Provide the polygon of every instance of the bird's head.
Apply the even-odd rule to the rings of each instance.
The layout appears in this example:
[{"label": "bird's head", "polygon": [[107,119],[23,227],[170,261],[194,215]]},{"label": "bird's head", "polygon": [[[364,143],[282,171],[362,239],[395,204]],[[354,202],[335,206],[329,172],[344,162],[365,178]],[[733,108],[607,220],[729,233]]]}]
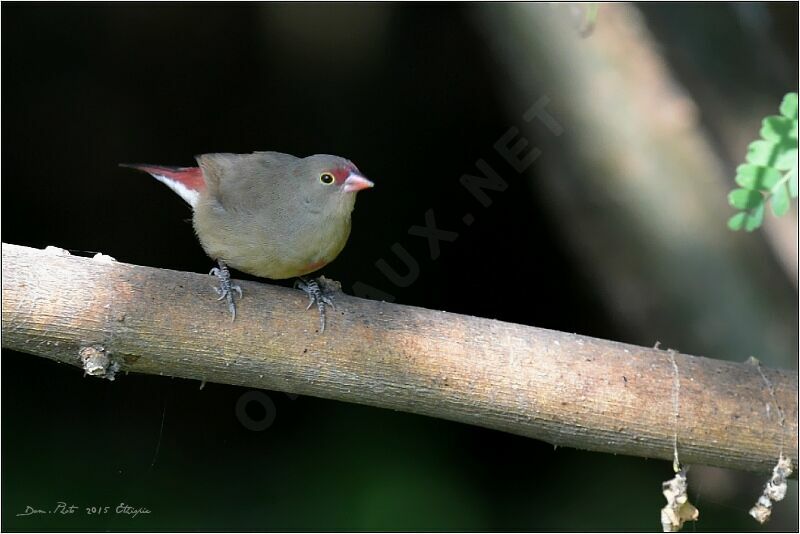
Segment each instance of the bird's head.
[{"label": "bird's head", "polygon": [[326,212],[336,211],[349,214],[354,206],[356,193],[361,190],[373,187],[373,182],[364,177],[353,163],[345,158],[329,155],[313,155],[303,159],[300,168],[300,178],[306,182],[303,189],[305,193],[304,201],[312,211],[319,209]]}]

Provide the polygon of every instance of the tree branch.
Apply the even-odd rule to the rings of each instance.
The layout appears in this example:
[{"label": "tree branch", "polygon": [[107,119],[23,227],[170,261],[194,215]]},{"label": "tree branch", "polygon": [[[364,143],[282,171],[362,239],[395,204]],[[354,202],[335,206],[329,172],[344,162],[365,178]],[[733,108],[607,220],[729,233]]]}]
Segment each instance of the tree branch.
[{"label": "tree branch", "polygon": [[[316,311],[305,311],[306,297],[298,291],[254,282],[240,281],[244,293],[235,322],[231,322],[227,307],[216,301],[211,288],[216,281],[210,276],[109,262],[2,244],[2,346],[74,365],[98,375],[111,374],[116,366],[125,371],[165,375],[284,391],[417,413],[520,434],[562,446],[672,460],[675,425],[673,394],[675,378],[671,352],[485,319],[360,299],[340,294],[324,334],[319,334]],[[677,439],[681,462],[769,472],[775,464],[781,447],[797,466],[797,372],[762,368],[786,417],[782,428],[770,394],[756,366],[675,354],[680,380]]]}]

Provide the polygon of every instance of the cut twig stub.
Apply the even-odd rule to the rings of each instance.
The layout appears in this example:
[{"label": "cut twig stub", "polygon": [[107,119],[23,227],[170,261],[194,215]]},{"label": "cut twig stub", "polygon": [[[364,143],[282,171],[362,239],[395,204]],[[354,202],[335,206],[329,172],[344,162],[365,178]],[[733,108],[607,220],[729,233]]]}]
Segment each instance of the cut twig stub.
[{"label": "cut twig stub", "polygon": [[79,351],[79,357],[86,375],[94,376],[107,379],[113,381],[116,373],[120,367],[118,363],[110,358],[104,347],[97,345],[82,347]]}]

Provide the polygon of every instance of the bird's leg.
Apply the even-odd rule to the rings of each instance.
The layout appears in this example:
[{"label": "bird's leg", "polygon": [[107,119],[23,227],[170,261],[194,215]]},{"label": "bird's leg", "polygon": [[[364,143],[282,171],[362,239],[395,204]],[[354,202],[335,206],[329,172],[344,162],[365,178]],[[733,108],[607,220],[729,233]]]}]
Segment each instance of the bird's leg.
[{"label": "bird's leg", "polygon": [[309,298],[309,302],[306,310],[310,309],[316,303],[320,318],[320,333],[324,333],[326,321],[326,312],[325,307],[328,305],[335,309],[333,300],[333,296],[336,292],[341,290],[341,285],[337,282],[321,276],[316,279],[306,279],[301,277],[295,282],[295,286],[305,292]]},{"label": "bird's leg", "polygon": [[238,293],[240,300],[242,297],[242,291],[239,285],[232,284],[228,267],[222,260],[218,260],[218,267],[213,268],[209,274],[216,276],[219,280],[219,287],[213,288],[220,297],[216,300],[221,300],[225,299],[232,316],[232,322],[236,318],[236,309],[234,297],[234,293]]}]

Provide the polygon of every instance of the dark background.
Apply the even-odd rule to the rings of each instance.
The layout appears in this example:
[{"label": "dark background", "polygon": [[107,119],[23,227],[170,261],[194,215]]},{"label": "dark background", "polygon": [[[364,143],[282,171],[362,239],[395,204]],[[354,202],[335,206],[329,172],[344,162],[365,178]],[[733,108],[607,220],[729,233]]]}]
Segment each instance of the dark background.
[{"label": "dark background", "polygon": [[[2,194],[2,241],[41,248],[52,244],[82,254],[100,251],[128,263],[205,273],[212,265],[194,238],[185,203],[153,179],[116,166],[123,161],[191,166],[195,153],[273,150],[302,155],[329,153],[351,158],[377,186],[359,196],[350,243],[324,274],[342,282],[347,293],[358,280],[390,293],[398,302],[630,342],[647,343],[613,321],[553,229],[558,224],[540,208],[549,200],[533,193],[539,165],[523,180],[492,152],[495,140],[519,119],[504,102],[507,76],[488,48],[467,5],[114,4],[3,4],[2,15]],[[669,463],[564,449],[530,439],[418,416],[271,391],[275,423],[262,432],[246,430],[234,413],[243,388],[132,374],[111,382],[84,378],[79,370],[4,349],[2,357],[2,528],[8,530],[657,530],[661,481],[672,476]],[[693,500],[702,508],[702,521],[690,530],[752,530],[757,526],[746,514],[764,477],[734,474],[743,491],[716,498],[713,488],[698,488]],[[680,63],[705,41],[679,38],[687,7],[649,6],[645,18],[681,76]],[[473,170],[477,158],[486,158],[511,184],[485,211],[462,190],[457,178]],[[46,509],[60,500],[86,507],[127,503],[152,510],[146,517],[15,517],[28,505]],[[396,262],[389,248],[398,241],[420,261],[421,277],[407,289],[393,287],[374,265],[381,258]],[[797,6],[767,8],[779,27],[773,38],[791,59],[787,80],[797,80]],[[461,233],[436,261],[429,260],[426,240],[406,234],[433,207],[440,227]],[[732,22],[714,30],[733,47],[743,31],[729,6],[702,5],[687,15]],[[768,529],[797,528],[796,506],[782,503]],[[771,83],[767,95],[776,102],[792,87]],[[476,223],[467,229],[460,221],[464,211],[476,212]],[[797,499],[794,480],[789,499]]]}]

